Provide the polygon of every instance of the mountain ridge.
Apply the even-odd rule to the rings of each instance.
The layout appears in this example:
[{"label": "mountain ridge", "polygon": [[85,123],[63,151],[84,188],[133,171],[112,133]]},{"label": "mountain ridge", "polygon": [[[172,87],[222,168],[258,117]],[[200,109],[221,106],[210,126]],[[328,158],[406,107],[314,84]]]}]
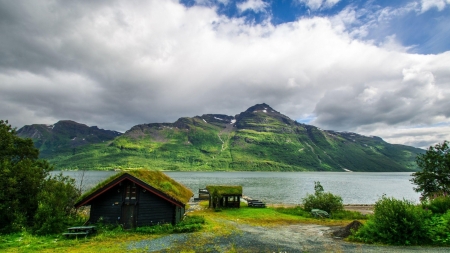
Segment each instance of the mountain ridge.
[{"label": "mountain ridge", "polygon": [[100,129],[96,126],[89,127],[86,125],[70,120],[61,120],[52,125],[38,124],[27,125],[21,128],[17,132],[17,136],[24,138],[31,138],[34,142],[35,146],[39,149],[41,154],[53,153],[51,151],[60,148],[76,148],[81,146],[113,140],[116,137],[121,135],[121,133],[116,131]]},{"label": "mountain ridge", "polygon": [[[58,142],[59,146],[50,145],[53,149],[45,148],[42,132],[40,138],[36,138],[39,134],[31,131],[19,130],[21,136],[32,138],[41,151],[42,157],[48,159],[59,169],[107,169],[137,167],[145,167],[164,170],[189,171],[241,170],[246,171],[414,171],[418,169],[415,163],[415,155],[425,152],[424,150],[402,145],[390,144],[375,136],[371,137],[349,132],[340,132],[329,130],[323,130],[317,127],[297,122],[282,114],[266,104],[257,104],[234,116],[219,114],[207,114],[191,117],[182,117],[172,123],[152,123],[135,125],[122,134],[114,131],[97,133],[103,135],[92,142],[76,145],[62,144],[62,141]],[[87,131],[86,127],[77,125],[80,132],[93,134],[94,129]],[[65,137],[80,138],[66,133]],[[52,140],[63,138],[52,136]]]}]

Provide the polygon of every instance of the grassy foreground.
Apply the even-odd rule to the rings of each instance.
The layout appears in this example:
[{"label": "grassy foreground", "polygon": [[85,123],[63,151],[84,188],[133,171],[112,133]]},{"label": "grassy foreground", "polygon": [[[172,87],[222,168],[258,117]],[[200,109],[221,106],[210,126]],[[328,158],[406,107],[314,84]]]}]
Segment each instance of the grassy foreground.
[{"label": "grassy foreground", "polygon": [[[174,232],[174,230],[165,229],[166,225],[155,229],[147,229],[132,231],[125,231],[119,227],[100,227],[97,234],[87,238],[67,239],[61,235],[37,236],[24,232],[6,235],[0,235],[0,251],[3,252],[110,252],[141,252],[142,249],[133,250],[128,248],[129,243],[144,240],[154,239]],[[236,222],[252,225],[261,226],[278,226],[303,223],[329,225],[345,225],[357,218],[363,218],[365,217],[356,212],[345,211],[339,215],[335,215],[340,219],[317,219],[310,217],[308,213],[297,207],[293,207],[285,208],[281,207],[255,208],[249,208],[244,203],[240,209],[223,209],[219,211],[210,209],[206,209],[207,202],[200,203],[202,210],[195,211],[188,214],[188,217],[204,217],[205,222],[201,228],[201,232],[209,232],[219,237],[228,235],[235,232],[235,227],[229,223]]]}]

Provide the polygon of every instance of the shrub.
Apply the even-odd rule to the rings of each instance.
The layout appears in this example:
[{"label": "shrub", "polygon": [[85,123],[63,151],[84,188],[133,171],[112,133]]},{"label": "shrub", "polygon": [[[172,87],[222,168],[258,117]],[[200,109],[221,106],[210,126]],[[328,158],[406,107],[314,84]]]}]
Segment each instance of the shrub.
[{"label": "shrub", "polygon": [[324,192],[324,190],[320,183],[321,182],[315,182],[315,194],[308,194],[302,201],[303,206],[306,211],[310,211],[313,209],[320,209],[330,213],[343,209],[343,202],[341,197],[333,194],[329,192]]},{"label": "shrub", "polygon": [[427,234],[433,243],[433,244],[442,245],[450,245],[450,211],[448,211],[443,215],[435,215],[429,219],[427,224],[428,230]]},{"label": "shrub", "polygon": [[201,224],[205,224],[205,218],[202,216],[193,215],[191,216],[185,216],[184,219],[177,225],[184,225]]},{"label": "shrub", "polygon": [[423,244],[429,242],[427,234],[427,226],[426,221],[430,216],[430,212],[425,210],[418,206],[407,200],[399,200],[382,196],[382,198],[376,202],[373,216],[371,216],[367,222],[362,228],[358,230],[352,238],[359,241],[370,243],[379,242],[387,244],[400,245]]},{"label": "shrub", "polygon": [[423,207],[432,211],[434,215],[435,214],[443,214],[450,210],[450,197],[448,196],[439,196],[423,204]]}]

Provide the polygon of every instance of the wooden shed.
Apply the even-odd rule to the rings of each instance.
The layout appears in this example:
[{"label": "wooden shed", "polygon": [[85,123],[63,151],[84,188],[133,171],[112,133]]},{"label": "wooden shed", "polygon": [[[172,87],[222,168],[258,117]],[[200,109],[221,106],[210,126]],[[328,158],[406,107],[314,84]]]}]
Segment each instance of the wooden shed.
[{"label": "wooden shed", "polygon": [[240,199],[242,196],[242,186],[231,186],[227,185],[225,186],[215,185],[205,186],[209,193],[209,207],[212,208],[230,207],[239,208],[240,206]]},{"label": "wooden shed", "polygon": [[185,212],[185,207],[190,198],[193,196],[193,192],[181,184],[172,179],[162,172],[145,170],[133,170],[131,171],[121,172],[111,177],[100,183],[95,187],[81,196],[75,205],[76,208],[90,205],[90,214],[89,223],[94,223],[100,221],[110,224],[121,224],[126,229],[143,226],[155,225],[159,223],[169,223],[176,224],[181,220]]}]

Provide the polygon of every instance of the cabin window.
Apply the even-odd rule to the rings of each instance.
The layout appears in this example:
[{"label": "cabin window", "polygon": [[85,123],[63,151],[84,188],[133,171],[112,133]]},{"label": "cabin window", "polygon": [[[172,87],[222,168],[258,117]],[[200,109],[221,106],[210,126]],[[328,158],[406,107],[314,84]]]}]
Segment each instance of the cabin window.
[{"label": "cabin window", "polygon": [[125,200],[136,200],[137,192],[136,186],[134,182],[133,184],[129,185],[127,185],[126,190]]}]

